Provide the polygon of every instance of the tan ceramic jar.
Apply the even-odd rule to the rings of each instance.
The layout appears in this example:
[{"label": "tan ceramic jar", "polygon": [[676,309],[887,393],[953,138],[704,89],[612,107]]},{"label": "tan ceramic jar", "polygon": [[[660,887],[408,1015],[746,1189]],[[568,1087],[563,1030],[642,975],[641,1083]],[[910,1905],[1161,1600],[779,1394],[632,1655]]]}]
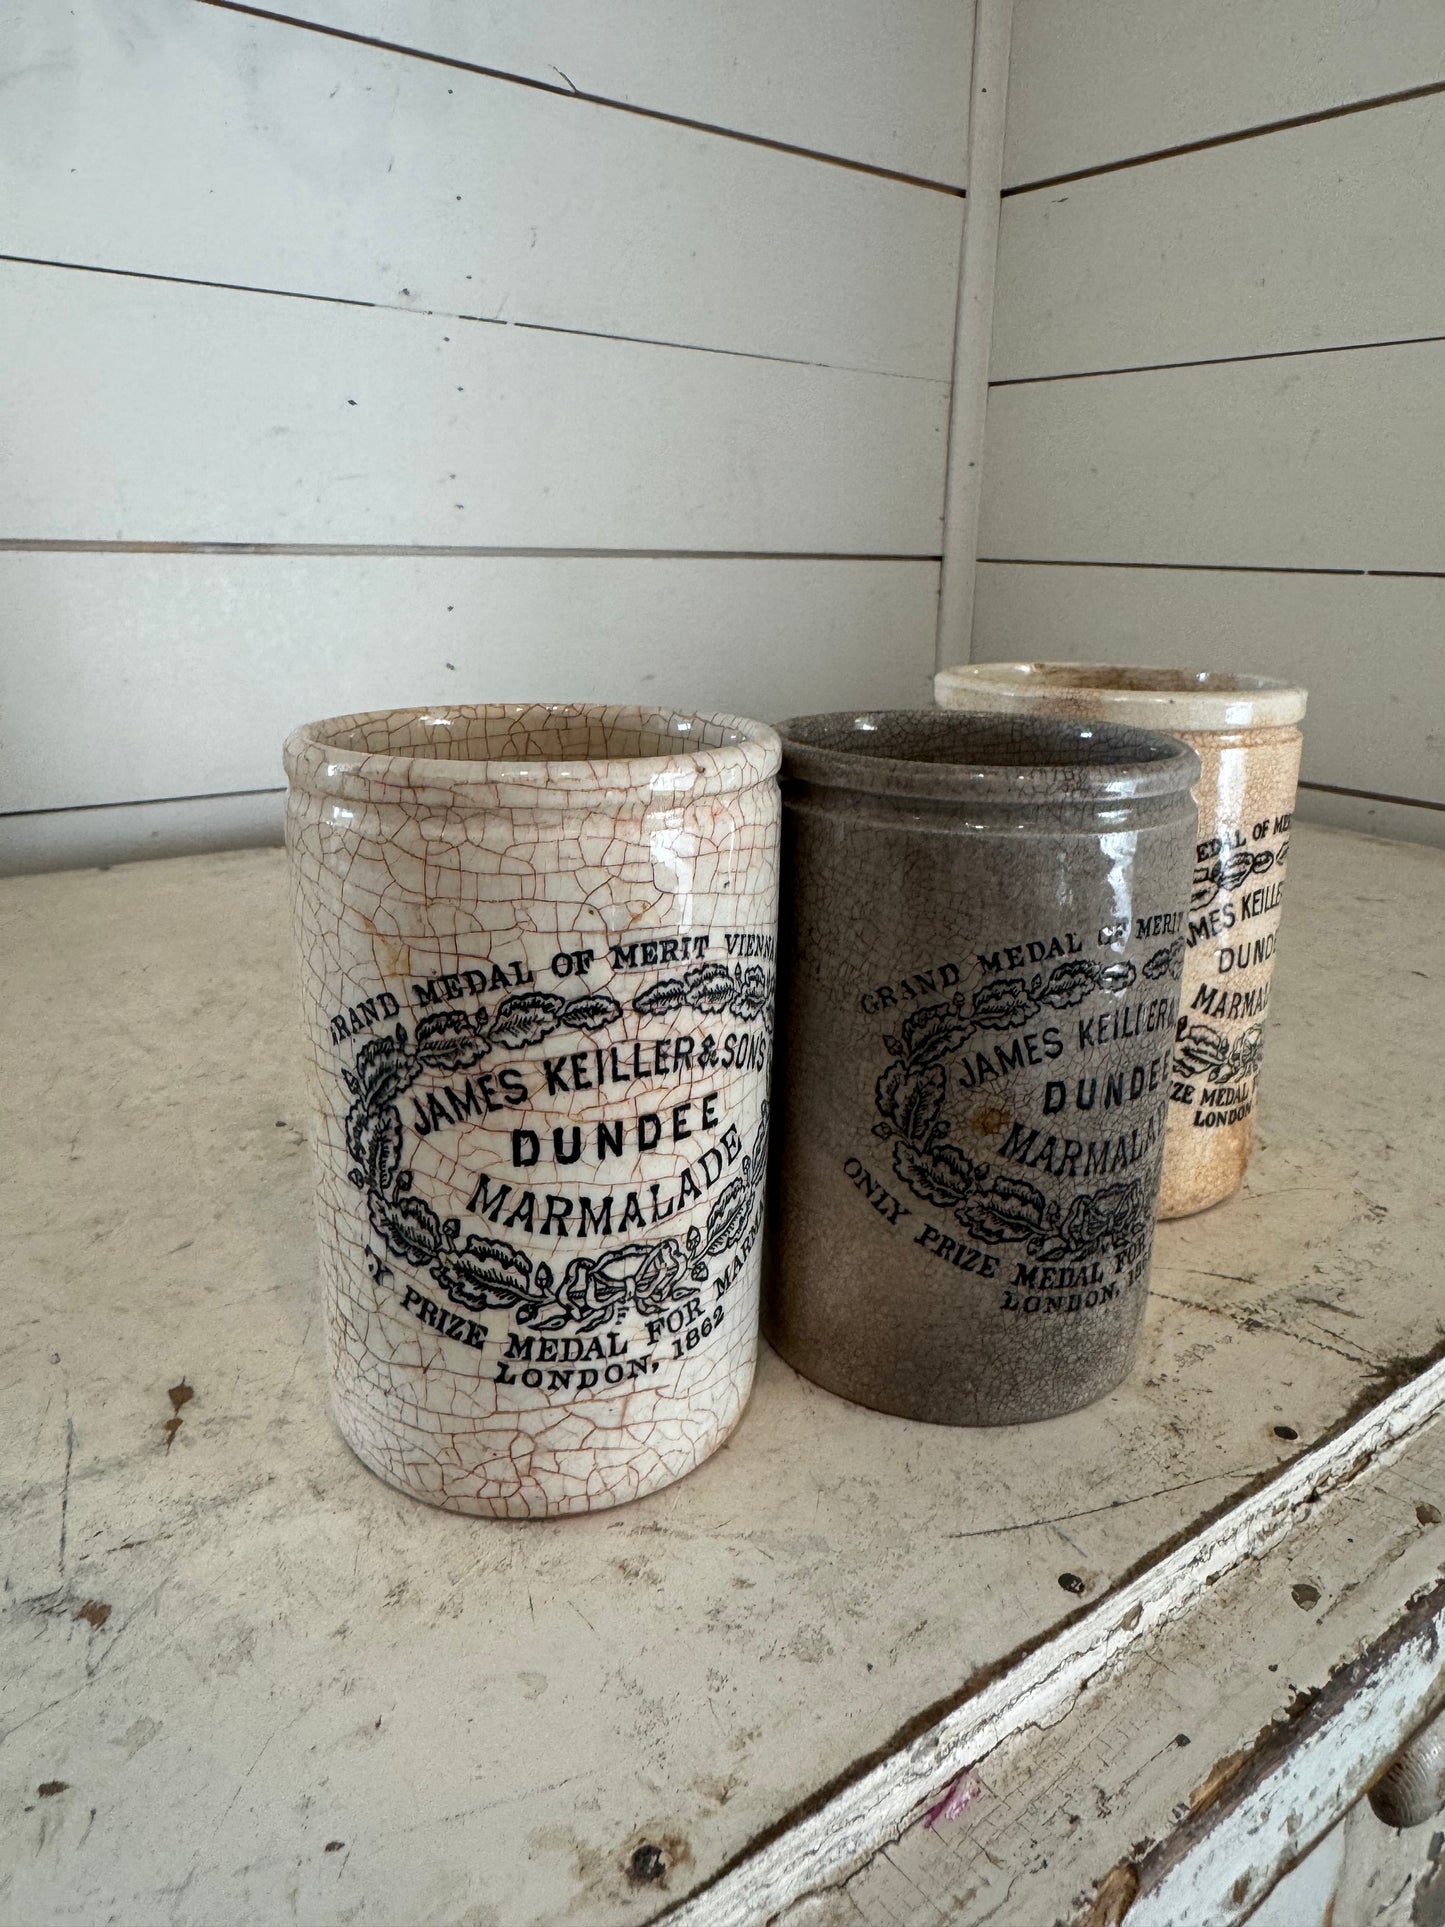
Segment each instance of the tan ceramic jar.
[{"label": "tan ceramic jar", "polygon": [[460,1513],[531,1517],[605,1509],[687,1474],[722,1443],[742,1413],[754,1371],[777,898],[779,738],[766,726],[730,717],[615,708],[509,705],[349,716],[301,728],[286,743],[294,913],[317,1126],[319,1247],[334,1407],[343,1435],[370,1469],[404,1491]]},{"label": "tan ceramic jar", "polygon": [[1202,772],[1195,791],[1199,818],[1159,1215],[1169,1219],[1201,1210],[1233,1194],[1243,1181],[1252,1145],[1253,1115],[1301,751],[1306,691],[1260,678],[1213,671],[1089,664],[975,663],[940,671],[935,683],[941,706],[987,713],[1064,717],[1127,724],[1175,734],[1198,753]]}]

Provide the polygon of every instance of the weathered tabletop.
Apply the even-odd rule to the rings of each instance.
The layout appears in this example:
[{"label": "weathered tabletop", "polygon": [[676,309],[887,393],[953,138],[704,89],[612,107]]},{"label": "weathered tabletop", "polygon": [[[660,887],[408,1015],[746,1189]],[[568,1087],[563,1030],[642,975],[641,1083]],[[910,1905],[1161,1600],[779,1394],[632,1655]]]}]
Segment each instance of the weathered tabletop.
[{"label": "weathered tabletop", "polygon": [[626,1510],[551,1524],[477,1522],[442,1515],[387,1490],[351,1458],[329,1423],[313,1312],[310,1177],[292,1007],[280,852],[262,851],[16,880],[0,885],[7,1084],[3,1133],[5,1599],[0,1666],[0,1921],[19,1923],[472,1927],[649,1921],[694,1893],[689,1920],[761,1918],[739,1884],[798,1816],[894,1751],[916,1795],[949,1766],[927,1734],[986,1692],[1004,1710],[1023,1655],[1119,1616],[1110,1592],[1161,1562],[1208,1515],[1253,1504],[1290,1462],[1420,1376],[1439,1342],[1441,1074],[1445,853],[1303,826],[1296,835],[1264,1075],[1260,1149],[1241,1198],[1160,1232],[1144,1355],[1128,1384],[1092,1409],[1045,1425],[985,1433],[913,1425],[845,1406],[765,1356],[750,1412],[729,1446],[689,1481]]}]

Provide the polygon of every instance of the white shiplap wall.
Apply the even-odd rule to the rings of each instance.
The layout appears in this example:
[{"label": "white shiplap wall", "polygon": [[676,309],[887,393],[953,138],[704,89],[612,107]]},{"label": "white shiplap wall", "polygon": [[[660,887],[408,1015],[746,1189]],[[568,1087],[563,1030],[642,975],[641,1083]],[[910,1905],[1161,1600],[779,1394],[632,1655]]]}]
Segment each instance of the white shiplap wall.
[{"label": "white shiplap wall", "polygon": [[775,715],[806,707],[926,700],[936,653],[1191,660],[1294,676],[1310,684],[1305,811],[1397,835],[1445,837],[1445,457],[1445,10],[1438,0],[1097,0],[907,0],[548,0],[299,0],[284,13],[197,0],[16,0],[0,19],[0,402],[0,868],[104,860],[276,833],[279,739],[293,721],[328,710],[449,697],[646,697]]},{"label": "white shiplap wall", "polygon": [[1429,0],[1104,0],[1016,0],[972,646],[975,658],[1046,657],[1198,662],[1296,678],[1310,686],[1301,813],[1384,833],[1445,842],[1445,6]]},{"label": "white shiplap wall", "polygon": [[15,0],[0,23],[0,311],[5,449],[0,486],[0,865],[27,868],[256,838],[278,822],[279,738],[314,714],[410,700],[619,696],[779,715],[808,707],[926,700],[934,659],[974,22],[967,0],[809,0],[782,10],[754,0],[627,0],[537,8],[517,0],[315,0],[282,16],[189,0]]}]

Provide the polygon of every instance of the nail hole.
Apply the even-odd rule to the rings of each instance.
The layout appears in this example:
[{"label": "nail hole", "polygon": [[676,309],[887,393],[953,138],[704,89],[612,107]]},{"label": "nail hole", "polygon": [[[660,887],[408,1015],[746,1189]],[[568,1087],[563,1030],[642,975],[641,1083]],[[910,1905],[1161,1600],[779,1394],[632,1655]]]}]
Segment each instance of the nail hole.
[{"label": "nail hole", "polygon": [[1086,1582],[1080,1577],[1072,1573],[1066,1572],[1058,1575],[1058,1584],[1063,1590],[1077,1596],[1084,1594],[1086,1590]]},{"label": "nail hole", "polygon": [[1295,1428],[1286,1424],[1276,1424],[1273,1428],[1274,1435],[1282,1440],[1292,1441],[1298,1439],[1299,1433]]},{"label": "nail hole", "polygon": [[633,1851],[629,1864],[631,1879],[641,1883],[655,1883],[664,1877],[667,1871],[667,1862],[662,1849],[654,1843],[644,1842]]}]

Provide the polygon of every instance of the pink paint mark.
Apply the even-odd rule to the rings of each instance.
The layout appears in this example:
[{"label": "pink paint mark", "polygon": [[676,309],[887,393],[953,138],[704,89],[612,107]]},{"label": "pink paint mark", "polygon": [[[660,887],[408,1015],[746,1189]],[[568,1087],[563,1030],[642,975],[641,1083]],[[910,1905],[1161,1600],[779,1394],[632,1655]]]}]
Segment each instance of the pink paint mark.
[{"label": "pink paint mark", "polygon": [[930,1830],[942,1822],[958,1818],[982,1794],[983,1786],[971,1769],[966,1769],[955,1778],[939,1801],[925,1814],[925,1824]]}]

